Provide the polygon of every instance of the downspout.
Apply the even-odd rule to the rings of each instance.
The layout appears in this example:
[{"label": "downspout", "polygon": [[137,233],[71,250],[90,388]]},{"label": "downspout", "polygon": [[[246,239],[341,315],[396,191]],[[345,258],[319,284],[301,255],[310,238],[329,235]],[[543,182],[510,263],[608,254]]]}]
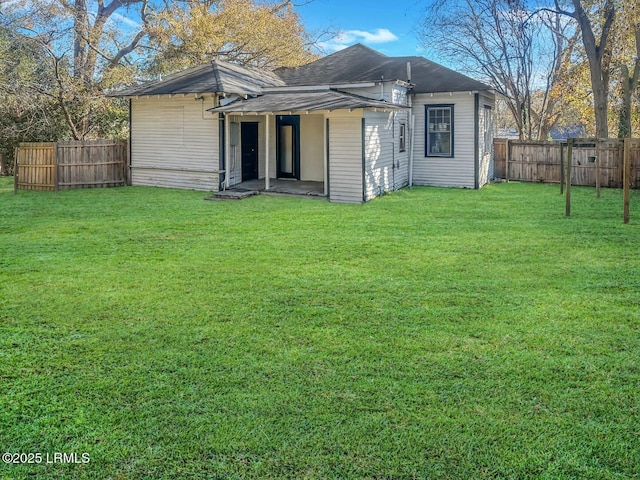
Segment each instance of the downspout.
[{"label": "downspout", "polygon": [[132,117],[132,98],[130,97],[128,102],[129,114],[129,146],[128,144],[129,163],[128,167],[129,169],[127,182],[127,186],[132,186],[132,124],[133,126]]},{"label": "downspout", "polygon": [[391,141],[392,149],[392,186],[391,190],[394,191],[396,190],[395,174],[396,170],[396,161],[395,157],[396,153],[396,139],[395,134],[396,128],[396,116],[397,112],[395,111],[391,113],[393,118],[392,131],[392,143]]},{"label": "downspout", "polygon": [[225,171],[226,169],[225,177],[226,175],[225,182],[226,188],[230,187],[231,168],[230,153],[230,115],[225,113],[225,133]]},{"label": "downspout", "polygon": [[479,163],[480,162],[479,153],[479,94],[475,92],[474,97],[474,162],[474,189],[479,189],[479,172],[480,168]]},{"label": "downspout", "polygon": [[366,180],[365,176],[366,172],[366,160],[365,137],[365,118],[363,117],[361,121],[361,136],[362,158],[362,197],[363,203],[366,202]]},{"label": "downspout", "polygon": [[410,121],[410,140],[409,163],[409,188],[413,187],[413,178],[414,156],[414,149],[415,127],[415,115],[411,112]]},{"label": "downspout", "polygon": [[323,128],[324,140],[323,162],[324,172],[324,196],[327,197],[328,195],[328,135],[328,117],[324,122]]},{"label": "downspout", "polygon": [[270,160],[269,129],[269,115],[267,112],[265,115],[265,192],[270,190],[270,165],[269,158]]},{"label": "downspout", "polygon": [[[226,145],[225,140],[226,136],[225,131],[226,133],[225,113],[220,112],[218,115],[218,167],[219,173],[218,186],[218,190],[226,188],[226,178],[228,174],[226,167]],[[219,98],[218,96],[217,105],[220,106]]]},{"label": "downspout", "polygon": [[326,134],[325,138],[326,140],[325,147],[327,164],[326,165],[326,179],[327,181],[325,185],[325,190],[327,198],[330,200],[331,185],[330,184],[330,161],[331,163],[330,154],[330,119],[326,118],[325,126]]}]

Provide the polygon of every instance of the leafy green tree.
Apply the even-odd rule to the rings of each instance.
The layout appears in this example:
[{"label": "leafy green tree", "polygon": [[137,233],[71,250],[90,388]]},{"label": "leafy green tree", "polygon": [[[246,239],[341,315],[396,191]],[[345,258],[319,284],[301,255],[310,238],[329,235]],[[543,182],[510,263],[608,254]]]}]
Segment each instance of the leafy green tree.
[{"label": "leafy green tree", "polygon": [[4,28],[0,27],[0,91],[0,174],[6,175],[12,173],[14,158],[14,149],[20,142],[33,141],[45,141],[55,138],[64,138],[67,131],[64,120],[60,114],[52,94],[56,87],[51,73],[40,60],[46,54],[39,43],[27,39]]},{"label": "leafy green tree", "polygon": [[589,73],[592,96],[595,125],[595,135],[599,138],[609,138],[609,92],[611,73],[612,50],[611,33],[619,6],[615,0],[571,0],[569,5],[563,5],[559,0],[555,0],[555,11],[574,20],[579,28],[584,54],[589,66]]},{"label": "leafy green tree", "polygon": [[154,16],[149,25],[152,45],[159,51],[153,61],[153,69],[162,73],[199,64],[217,58],[245,65],[272,69],[281,66],[295,66],[307,63],[317,57],[310,51],[313,41],[300,22],[292,4],[289,0],[270,2],[257,2],[253,0],[223,0],[208,2],[189,0],[171,9],[166,9]]}]

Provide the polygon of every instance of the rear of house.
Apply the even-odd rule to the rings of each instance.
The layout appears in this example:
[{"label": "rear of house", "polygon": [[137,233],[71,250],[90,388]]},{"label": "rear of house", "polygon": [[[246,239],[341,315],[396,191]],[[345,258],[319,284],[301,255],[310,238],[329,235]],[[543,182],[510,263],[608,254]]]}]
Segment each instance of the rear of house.
[{"label": "rear of house", "polygon": [[158,81],[131,88],[119,94],[130,98],[131,131],[132,184],[159,186],[216,192],[258,181],[263,189],[276,191],[284,181],[307,185],[316,193],[334,202],[360,203],[409,185],[479,188],[492,178],[492,115],[495,94],[485,85],[419,57],[389,57],[361,45],[356,45],[307,65],[265,72],[217,61],[181,72]]}]

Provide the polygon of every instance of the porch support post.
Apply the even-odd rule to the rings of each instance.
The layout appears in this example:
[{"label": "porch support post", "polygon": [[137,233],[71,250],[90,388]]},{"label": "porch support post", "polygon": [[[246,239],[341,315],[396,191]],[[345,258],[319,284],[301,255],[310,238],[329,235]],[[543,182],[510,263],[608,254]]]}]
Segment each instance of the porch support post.
[{"label": "porch support post", "polygon": [[270,115],[267,113],[265,116],[265,191],[268,191],[270,188],[270,161],[269,163],[270,157],[270,149],[269,138],[270,140],[269,127]]},{"label": "porch support post", "polygon": [[225,180],[226,188],[230,188],[230,181],[232,165],[230,159],[231,158],[230,153],[230,114],[226,113],[225,116],[225,136],[224,140],[225,144],[225,169],[226,171],[225,176]]},{"label": "porch support post", "polygon": [[326,116],[323,116],[323,161],[324,169],[323,167],[324,189],[324,196],[328,196],[328,151],[327,149],[328,145],[328,141],[327,134],[328,136],[327,125],[327,121]]}]

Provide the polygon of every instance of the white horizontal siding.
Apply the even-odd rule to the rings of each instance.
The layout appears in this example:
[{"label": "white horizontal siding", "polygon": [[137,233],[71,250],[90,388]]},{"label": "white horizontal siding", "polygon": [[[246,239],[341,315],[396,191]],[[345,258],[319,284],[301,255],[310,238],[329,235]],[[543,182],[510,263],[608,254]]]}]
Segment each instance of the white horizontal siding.
[{"label": "white horizontal siding", "polygon": [[[408,185],[409,179],[409,152],[411,147],[410,140],[410,134],[409,115],[408,111],[398,111],[395,115],[395,135],[396,139],[395,146],[395,158],[396,168],[394,176],[395,184],[395,189],[399,189]],[[405,140],[405,151],[401,153],[399,149],[400,141],[400,124],[403,123],[406,125],[405,130],[406,139]]]},{"label": "white horizontal siding", "polygon": [[379,82],[377,85],[369,87],[360,87],[345,89],[343,91],[364,97],[376,100],[381,100],[402,105],[407,105],[407,89],[404,87],[396,84],[394,79],[393,81],[385,81],[382,86]]},{"label": "white horizontal siding", "polygon": [[153,186],[182,189],[186,189],[206,191],[218,191],[219,181],[219,173],[208,173],[173,170],[166,170],[151,168],[132,168],[132,185],[143,186]]},{"label": "white horizontal siding", "polygon": [[[413,183],[417,185],[474,188],[475,184],[475,158],[474,121],[475,102],[474,95],[467,92],[451,94],[418,94],[413,100],[413,112],[415,116],[415,132],[413,150],[414,158]],[[427,157],[425,153],[426,130],[425,119],[425,105],[437,105],[440,104],[454,104],[454,158]]]},{"label": "white horizontal siding", "polygon": [[493,125],[495,121],[495,96],[487,93],[479,93],[479,136],[478,151],[479,165],[479,187],[481,187],[494,178],[493,167]]},{"label": "white horizontal siding", "polygon": [[258,123],[258,174],[259,178],[264,178],[266,149],[265,140],[265,117],[256,115],[236,116],[231,115],[229,119],[231,131],[237,130],[237,138],[233,139],[230,131],[230,140],[228,169],[230,186],[234,186],[242,182],[242,128],[241,123],[245,122],[252,123]]},{"label": "white horizontal siding", "polygon": [[365,116],[365,201],[389,191],[395,190],[395,164],[394,151],[395,147],[394,134],[394,114],[390,113],[366,111]]},{"label": "white horizontal siding", "polygon": [[213,97],[202,100],[197,100],[190,96],[182,97],[164,97],[136,98],[132,99],[131,161],[132,169],[132,184],[137,185],[148,185],[203,190],[217,190],[218,186],[217,180],[219,165],[218,116],[205,111],[215,105]]},{"label": "white horizontal siding", "polygon": [[362,166],[362,120],[360,116],[347,116],[343,117],[331,116],[329,123],[329,172],[330,202],[360,203],[363,201]]}]

